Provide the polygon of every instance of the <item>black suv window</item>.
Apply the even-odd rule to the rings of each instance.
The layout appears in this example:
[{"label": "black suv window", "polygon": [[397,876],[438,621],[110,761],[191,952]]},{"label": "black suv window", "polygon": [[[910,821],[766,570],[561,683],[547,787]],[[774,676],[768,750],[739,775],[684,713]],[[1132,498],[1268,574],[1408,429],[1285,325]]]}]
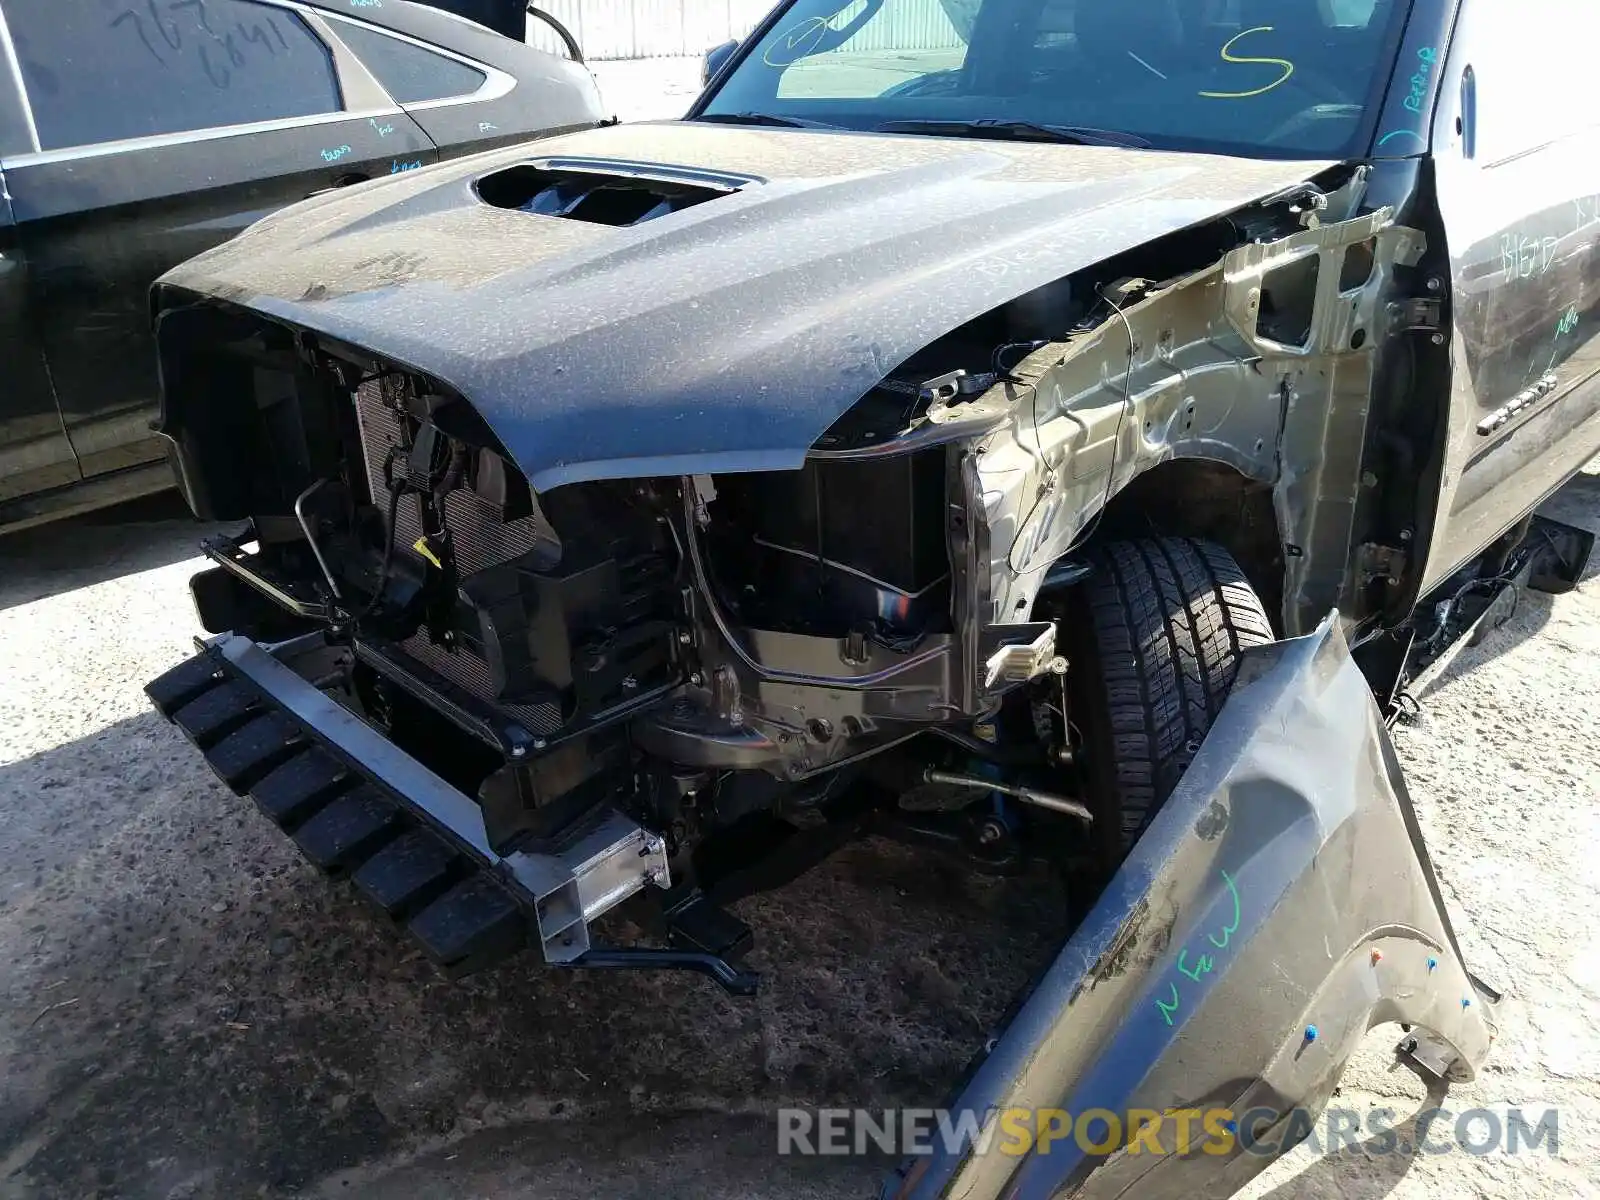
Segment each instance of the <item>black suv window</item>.
[{"label": "black suv window", "polygon": [[337,32],[397,102],[406,104],[471,95],[487,80],[484,73],[456,60],[350,22],[339,22]]},{"label": "black suv window", "polygon": [[340,111],[341,99],[330,53],[295,13],[283,9],[241,0],[3,0],[43,150]]}]

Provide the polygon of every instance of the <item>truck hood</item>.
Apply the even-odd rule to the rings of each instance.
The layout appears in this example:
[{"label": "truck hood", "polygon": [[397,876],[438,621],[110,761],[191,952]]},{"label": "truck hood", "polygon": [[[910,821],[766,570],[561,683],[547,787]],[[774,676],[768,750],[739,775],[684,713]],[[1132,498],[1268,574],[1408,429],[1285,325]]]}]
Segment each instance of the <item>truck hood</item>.
[{"label": "truck hood", "polygon": [[[538,490],[593,479],[680,473],[798,468],[811,444],[874,384],[921,347],[988,310],[1123,251],[1268,196],[1334,165],[1133,150],[670,122],[599,129],[442,164],[298,204],[165,275],[157,284],[157,312],[197,294],[225,300],[362,347],[434,377],[473,403]],[[624,227],[494,206],[478,193],[481,179],[518,164],[714,183],[717,198]]]}]

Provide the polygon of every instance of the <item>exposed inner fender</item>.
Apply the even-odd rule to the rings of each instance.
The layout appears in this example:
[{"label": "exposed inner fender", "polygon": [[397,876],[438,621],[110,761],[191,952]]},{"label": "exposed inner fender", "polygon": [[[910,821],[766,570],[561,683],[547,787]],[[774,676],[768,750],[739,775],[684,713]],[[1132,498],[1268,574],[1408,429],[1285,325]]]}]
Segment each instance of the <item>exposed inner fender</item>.
[{"label": "exposed inner fender", "polygon": [[[1327,212],[1346,216],[1270,242],[1241,245],[1210,266],[1171,282],[1124,281],[1110,299],[1118,312],[1094,328],[1040,347],[1015,366],[1007,379],[969,403],[932,411],[921,435],[945,422],[976,423],[987,413],[997,427],[975,440],[969,454],[966,515],[987,546],[973,583],[983,597],[972,616],[983,623],[1023,620],[1053,563],[1080,543],[1106,502],[1142,473],[1174,457],[1225,462],[1249,478],[1275,484],[1274,501],[1286,553],[1282,626],[1288,634],[1306,633],[1329,608],[1361,616],[1350,592],[1361,582],[1349,570],[1371,391],[1379,353],[1389,336],[1396,269],[1417,263],[1425,246],[1420,232],[1394,225],[1391,208],[1353,217],[1365,183],[1361,174],[1328,199]],[[1271,337],[1263,299],[1296,271],[1295,287],[1306,294],[1303,339],[1296,343]],[[1358,246],[1371,253],[1371,270],[1352,281],[1345,259]]]},{"label": "exposed inner fender", "polygon": [[1004,1153],[996,1129],[1007,1109],[1061,1108],[1074,1116],[1096,1108],[1126,1117],[1131,1110],[1272,1110],[1250,1129],[1266,1142],[1298,1106],[1320,1113],[1363,1035],[1379,1022],[1400,1021],[1430,1032],[1445,1044],[1449,1078],[1472,1079],[1494,1039],[1488,1000],[1467,975],[1384,723],[1333,613],[1311,635],[1246,650],[1232,695],[1175,792],[956,1100],[950,1123],[959,1129],[970,1112],[979,1135],[956,1153],[940,1143],[883,1186],[884,1198],[1044,1199],[1136,1195],[1142,1200],[1231,1194],[1274,1157],[1229,1138],[1227,1148],[1178,1156],[1171,1123],[1164,1124],[1159,1147],[1088,1156],[1071,1135],[1050,1143],[1047,1153]]}]

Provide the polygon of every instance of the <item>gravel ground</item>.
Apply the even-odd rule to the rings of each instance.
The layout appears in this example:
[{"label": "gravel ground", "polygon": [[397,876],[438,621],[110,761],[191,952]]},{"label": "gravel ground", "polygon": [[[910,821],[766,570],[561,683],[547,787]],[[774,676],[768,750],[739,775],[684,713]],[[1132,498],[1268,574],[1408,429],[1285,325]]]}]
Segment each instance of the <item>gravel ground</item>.
[{"label": "gravel ground", "polygon": [[[862,844],[782,892],[745,903],[770,985],[756,1001],[730,1001],[697,979],[564,975],[521,961],[461,984],[446,984],[342,889],[327,886],[146,707],[139,685],[188,653],[193,624],[185,590],[198,529],[165,499],[0,541],[0,999],[0,1197],[476,1196],[818,1199],[870,1195],[878,1163],[773,1158],[771,1110],[780,1104],[927,1105],[942,1097],[1010,995],[1061,939],[1059,898],[1045,880],[982,884],[884,844]],[[1525,596],[1510,622],[1464,656],[1424,699],[1424,717],[1396,738],[1472,966],[1506,995],[1494,1057],[1478,1082],[1451,1089],[1446,1106],[1560,1106],[1560,1155],[1403,1157],[1297,1149],[1244,1194],[1261,1199],[1600,1196],[1600,940],[1591,917],[1600,885],[1597,743],[1600,738],[1600,585],[1593,572],[1575,594]],[[681,109],[693,93],[695,63],[595,65],[617,111],[629,120]],[[1414,1076],[1391,1068],[1392,1027],[1372,1033],[1336,1104],[1411,1113],[1425,1102]],[[1585,474],[1555,501],[1563,517],[1600,530],[1600,474]]]}]

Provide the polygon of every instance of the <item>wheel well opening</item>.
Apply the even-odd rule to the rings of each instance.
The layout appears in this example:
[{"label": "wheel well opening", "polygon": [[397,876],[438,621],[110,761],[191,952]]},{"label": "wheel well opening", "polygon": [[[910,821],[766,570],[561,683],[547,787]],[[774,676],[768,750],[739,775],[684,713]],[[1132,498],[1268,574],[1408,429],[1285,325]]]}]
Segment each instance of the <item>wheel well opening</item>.
[{"label": "wheel well opening", "polygon": [[1231,552],[1270,614],[1276,635],[1282,636],[1281,618],[1284,568],[1283,548],[1272,499],[1272,484],[1248,478],[1229,464],[1209,460],[1187,459],[1168,462],[1146,471],[1110,500],[1095,535],[1095,542],[1154,535],[1189,536],[1216,542]]}]

